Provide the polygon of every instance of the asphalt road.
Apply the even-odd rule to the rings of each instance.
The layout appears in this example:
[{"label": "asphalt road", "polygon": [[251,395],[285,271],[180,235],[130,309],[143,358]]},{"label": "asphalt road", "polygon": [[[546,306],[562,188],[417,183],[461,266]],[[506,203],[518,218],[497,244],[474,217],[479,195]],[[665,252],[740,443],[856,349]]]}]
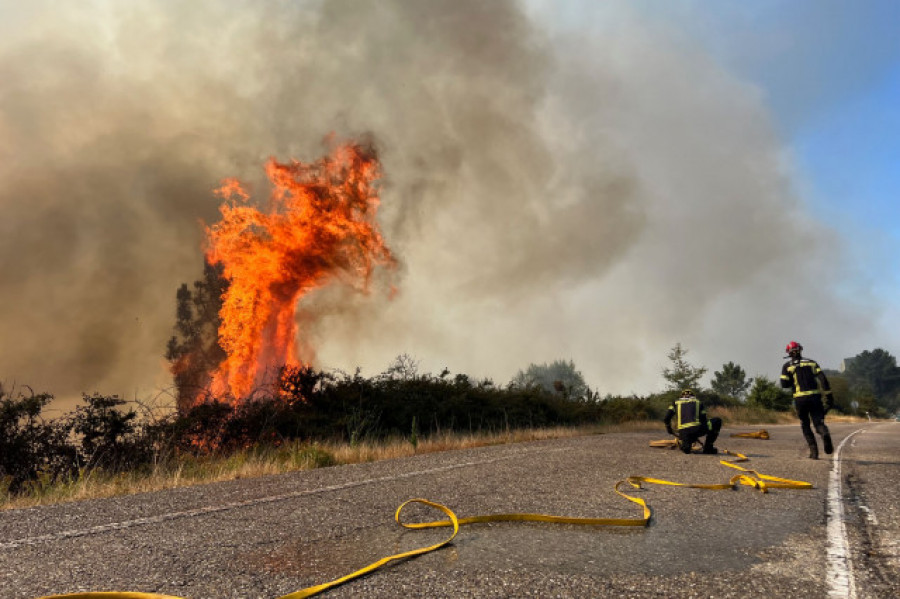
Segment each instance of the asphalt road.
[{"label": "asphalt road", "polygon": [[[406,499],[421,497],[444,503],[462,517],[489,513],[536,512],[579,517],[639,518],[640,508],[615,494],[614,484],[627,476],[647,476],[689,483],[725,483],[736,471],[719,464],[719,456],[693,455],[648,446],[649,441],[666,437],[661,433],[625,433],[474,449],[110,499],[0,512],[0,598],[31,599],[53,593],[112,590],[153,592],[193,599],[270,599],[344,575],[387,555],[434,543],[447,535],[447,529],[405,531],[392,520],[395,508]],[[750,456],[747,466],[765,474],[814,483],[814,489],[775,489],[765,495],[749,487],[720,491],[653,486],[634,492],[649,503],[654,513],[648,528],[607,528],[535,523],[499,523],[464,526],[451,545],[429,554],[395,564],[325,593],[322,597],[668,597],[849,596],[861,598],[900,597],[900,423],[831,424],[841,461],[807,459],[798,425],[767,427],[771,440],[731,438],[730,433],[757,430],[753,427],[724,429],[718,445]]]}]

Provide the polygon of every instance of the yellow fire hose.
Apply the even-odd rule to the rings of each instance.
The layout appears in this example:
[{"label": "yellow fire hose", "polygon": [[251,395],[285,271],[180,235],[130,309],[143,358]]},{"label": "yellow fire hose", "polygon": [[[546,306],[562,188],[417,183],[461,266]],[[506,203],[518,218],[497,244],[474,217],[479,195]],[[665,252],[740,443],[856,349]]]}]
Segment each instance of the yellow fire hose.
[{"label": "yellow fire hose", "polygon": [[[764,429],[754,432],[734,433],[730,435],[733,438],[753,438],[766,440],[770,439],[770,434]],[[677,448],[677,441],[674,439],[665,439],[663,440],[652,441],[648,444],[652,447],[657,447],[674,449]],[[702,447],[698,440],[691,448]]]},{"label": "yellow fire hose", "polygon": [[767,440],[770,438],[769,433],[763,429],[755,432],[735,433],[731,434],[730,437],[747,438],[755,438]]},{"label": "yellow fire hose", "polygon": [[[448,544],[455,538],[461,525],[488,522],[526,521],[598,526],[647,526],[651,517],[651,511],[644,499],[628,495],[620,490],[621,486],[628,484],[639,490],[642,484],[652,484],[711,490],[733,489],[740,485],[751,486],[765,493],[771,488],[812,489],[811,483],[765,475],[738,465],[749,460],[744,454],[723,450],[724,454],[734,456],[733,460],[720,460],[721,464],[740,471],[726,483],[714,484],[688,484],[647,477],[633,476],[617,482],[614,488],[615,492],[626,499],[641,506],[643,514],[641,518],[580,518],[528,513],[495,514],[458,518],[452,510],[441,504],[423,499],[410,499],[399,506],[395,513],[396,522],[407,529],[420,529],[442,527],[452,527],[452,532],[445,540],[432,545],[385,557],[363,568],[332,581],[310,587],[282,596],[276,599],[304,599],[374,571],[391,562],[421,555],[438,549]],[[185,599],[175,596],[135,592],[88,592],[46,596],[38,599]],[[448,519],[429,522],[410,523],[401,521],[401,513],[407,506],[414,503],[422,504],[443,512]],[[651,442],[651,446],[664,447],[675,441]]]}]

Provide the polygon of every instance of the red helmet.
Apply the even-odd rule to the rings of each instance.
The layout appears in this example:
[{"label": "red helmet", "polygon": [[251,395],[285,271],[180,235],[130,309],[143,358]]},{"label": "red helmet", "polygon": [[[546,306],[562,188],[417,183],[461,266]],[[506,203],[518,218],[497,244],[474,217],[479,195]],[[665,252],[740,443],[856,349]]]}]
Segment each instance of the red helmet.
[{"label": "red helmet", "polygon": [[802,351],[802,347],[799,343],[795,341],[792,341],[787,344],[785,352],[789,354],[793,351]]}]

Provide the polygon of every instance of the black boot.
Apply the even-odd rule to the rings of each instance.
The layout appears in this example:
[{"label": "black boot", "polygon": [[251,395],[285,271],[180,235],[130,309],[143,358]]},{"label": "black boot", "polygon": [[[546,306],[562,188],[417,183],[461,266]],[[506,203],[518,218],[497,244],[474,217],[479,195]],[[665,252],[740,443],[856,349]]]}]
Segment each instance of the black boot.
[{"label": "black boot", "polygon": [[809,458],[811,459],[815,459],[817,460],[819,456],[818,449],[817,445],[815,443],[811,443],[810,445],[809,443]]},{"label": "black boot", "polygon": [[832,440],[830,435],[830,431],[824,423],[820,423],[820,424],[816,426],[816,431],[822,436],[823,440],[823,444],[825,453],[829,455],[833,453],[833,447]]}]

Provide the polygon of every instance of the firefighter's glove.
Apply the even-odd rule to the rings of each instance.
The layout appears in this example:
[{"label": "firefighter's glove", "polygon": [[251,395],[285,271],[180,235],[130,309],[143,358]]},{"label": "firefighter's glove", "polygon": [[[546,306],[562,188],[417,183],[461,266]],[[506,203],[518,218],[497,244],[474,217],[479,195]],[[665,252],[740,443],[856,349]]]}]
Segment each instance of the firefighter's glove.
[{"label": "firefighter's glove", "polygon": [[827,415],[827,412],[834,408],[834,400],[833,396],[829,395],[826,399],[825,406],[825,412]]}]

